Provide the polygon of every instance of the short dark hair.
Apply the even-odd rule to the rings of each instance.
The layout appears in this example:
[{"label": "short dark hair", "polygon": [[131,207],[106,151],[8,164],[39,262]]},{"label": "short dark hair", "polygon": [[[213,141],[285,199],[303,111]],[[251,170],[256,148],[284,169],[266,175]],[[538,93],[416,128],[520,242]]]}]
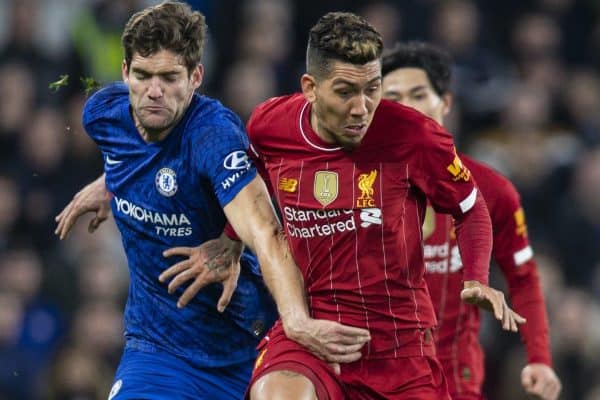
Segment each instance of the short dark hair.
[{"label": "short dark hair", "polygon": [[169,50],[181,56],[184,63],[190,72],[200,64],[207,29],[204,15],[191,9],[189,5],[176,1],[166,1],[158,5],[147,8],[134,14],[126,24],[121,38],[126,65],[129,68],[133,56],[137,51],[142,57],[147,57],[161,50]]},{"label": "short dark hair", "polygon": [[383,76],[399,68],[418,68],[424,70],[436,93],[441,96],[449,92],[452,75],[452,59],[449,53],[438,47],[424,42],[413,41],[406,43],[397,43],[391,50],[384,53],[382,61],[382,72]]},{"label": "short dark hair", "polygon": [[331,69],[331,62],[335,60],[360,65],[379,59],[383,51],[383,43],[382,38],[378,31],[363,18],[354,14],[346,12],[330,12],[322,17],[310,30],[307,49],[306,62],[307,72],[318,78],[322,78],[328,75]]}]

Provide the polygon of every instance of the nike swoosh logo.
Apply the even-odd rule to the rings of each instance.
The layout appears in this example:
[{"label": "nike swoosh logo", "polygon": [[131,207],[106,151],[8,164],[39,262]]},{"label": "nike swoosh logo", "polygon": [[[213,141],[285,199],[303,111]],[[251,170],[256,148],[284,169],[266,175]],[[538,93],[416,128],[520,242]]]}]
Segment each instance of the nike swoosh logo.
[{"label": "nike swoosh logo", "polygon": [[106,159],[106,163],[109,165],[114,165],[119,164],[123,162],[121,159],[121,161],[112,159],[107,154]]}]

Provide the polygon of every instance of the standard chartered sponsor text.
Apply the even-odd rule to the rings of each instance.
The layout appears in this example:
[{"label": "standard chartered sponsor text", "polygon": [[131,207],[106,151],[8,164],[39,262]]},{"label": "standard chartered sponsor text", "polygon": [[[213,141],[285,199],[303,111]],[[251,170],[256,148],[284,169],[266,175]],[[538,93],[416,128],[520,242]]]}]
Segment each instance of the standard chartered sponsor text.
[{"label": "standard chartered sponsor text", "polygon": [[319,236],[328,236],[336,233],[355,230],[356,226],[353,214],[353,210],[349,209],[323,210],[302,210],[286,206],[284,209],[284,214],[287,224],[289,234],[291,237],[308,238]]},{"label": "standard chartered sponsor text", "polygon": [[150,223],[154,224],[155,233],[158,235],[176,237],[190,236],[192,233],[191,223],[184,213],[175,213],[167,214],[146,209],[127,200],[115,196],[115,200],[117,211],[134,219],[141,222]]}]

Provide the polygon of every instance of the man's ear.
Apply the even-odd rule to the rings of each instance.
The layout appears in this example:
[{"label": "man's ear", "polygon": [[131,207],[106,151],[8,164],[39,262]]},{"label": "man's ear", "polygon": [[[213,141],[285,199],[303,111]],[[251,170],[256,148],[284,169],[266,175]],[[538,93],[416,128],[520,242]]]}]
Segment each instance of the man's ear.
[{"label": "man's ear", "polygon": [[125,60],[123,60],[122,63],[122,77],[123,81],[127,84],[129,79],[129,73],[127,65]]},{"label": "man's ear", "polygon": [[202,64],[198,64],[198,66],[192,70],[191,75],[191,81],[192,85],[194,88],[194,90],[198,89],[201,85],[203,80],[203,66]]},{"label": "man's ear", "polygon": [[306,73],[301,76],[301,88],[304,95],[308,102],[313,103],[316,99],[316,79],[311,75]]},{"label": "man's ear", "polygon": [[444,117],[448,115],[451,109],[453,101],[453,96],[449,93],[445,93],[441,98],[444,105],[443,104],[442,114]]}]

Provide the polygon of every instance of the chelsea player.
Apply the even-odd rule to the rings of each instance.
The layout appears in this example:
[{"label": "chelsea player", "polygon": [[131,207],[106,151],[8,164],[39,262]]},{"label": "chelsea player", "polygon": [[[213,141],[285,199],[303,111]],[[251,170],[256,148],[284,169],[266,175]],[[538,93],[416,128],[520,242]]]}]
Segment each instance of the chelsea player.
[{"label": "chelsea player", "polygon": [[86,202],[80,195],[57,217],[57,234],[64,238],[82,211],[97,211],[95,227],[108,215],[108,200],[121,235],[130,270],[129,294],[125,311],[125,347],[109,399],[239,399],[243,397],[256,355],[255,346],[276,318],[276,309],[259,273],[255,256],[245,250],[241,257],[241,269],[220,279],[233,294],[224,293],[221,283],[208,285],[183,308],[187,301],[178,303],[158,277],[175,259],[182,267],[200,258],[197,246],[218,237],[223,230],[226,215],[234,220],[243,214],[248,227],[234,226],[258,255],[262,262],[294,263],[284,252],[286,248],[280,238],[278,223],[272,211],[264,186],[246,155],[248,144],[243,125],[236,115],[216,101],[194,93],[202,82],[203,70],[200,62],[206,27],[203,15],[193,11],[185,4],[171,1],[137,12],[126,24],[122,37],[125,56],[122,67],[124,83],[115,83],[104,88],[88,99],[83,112],[84,128],[98,145],[104,158],[105,174],[95,182],[103,200],[85,210],[77,210],[77,202]]},{"label": "chelsea player", "polygon": [[[223,245],[225,217],[238,235],[254,252],[260,264],[265,285],[282,300],[276,308],[288,338],[307,347],[331,362],[350,361],[369,338],[368,331],[327,320],[311,318],[300,272],[294,261],[273,209],[264,183],[247,157],[248,142],[242,124],[236,116],[216,101],[193,93],[201,84],[203,72],[200,59],[205,31],[204,17],[181,3],[169,1],[134,14],[126,25],[122,38],[125,55],[122,70],[125,83],[108,86],[94,95],[85,105],[83,119],[85,128],[101,149],[105,162],[105,174],[79,192],[57,217],[57,234],[63,239],[80,215],[89,212],[97,214],[89,226],[92,232],[108,215],[109,203],[120,231],[129,263],[131,282],[125,315],[126,345],[109,399],[241,399],[249,381],[258,340],[275,319],[273,302],[264,287],[253,257],[245,253],[241,270],[235,256],[237,245]],[[182,293],[181,284],[190,280],[194,281]],[[175,276],[168,286],[161,284],[171,276]],[[174,291],[180,297],[178,302],[169,294]],[[173,266],[169,265],[172,256],[178,256]]]}]

